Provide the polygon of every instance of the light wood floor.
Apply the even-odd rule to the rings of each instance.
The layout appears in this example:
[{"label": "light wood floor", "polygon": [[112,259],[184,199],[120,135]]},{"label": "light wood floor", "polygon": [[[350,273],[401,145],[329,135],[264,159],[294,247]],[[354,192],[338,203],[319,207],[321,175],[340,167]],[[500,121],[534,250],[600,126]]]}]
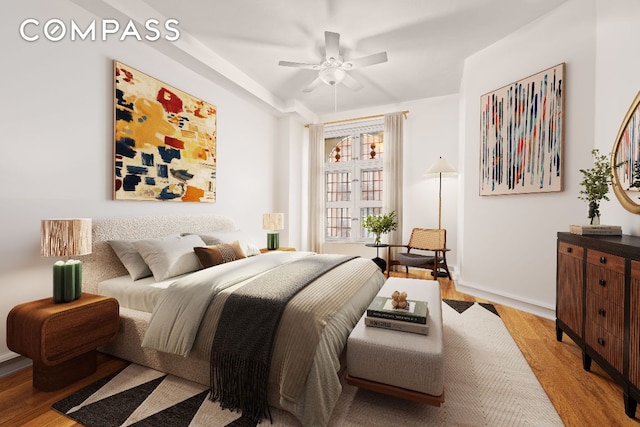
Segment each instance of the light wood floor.
[{"label": "light wood floor", "polygon": [[[622,398],[622,391],[594,361],[591,372],[582,370],[581,354],[579,349],[566,335],[563,342],[556,342],[554,321],[496,304],[499,313],[564,422],[566,426],[640,426],[640,420],[626,418]],[[50,409],[51,404],[89,384],[123,367],[125,362],[101,354],[97,373],[57,392],[40,392],[31,386],[32,373],[30,368],[0,379],[0,426],[71,426],[79,425]],[[443,298],[488,302],[457,292],[453,282],[446,279],[440,279]],[[410,277],[428,278],[417,272]],[[396,273],[400,278],[405,274]],[[640,416],[640,407],[636,416]]]}]

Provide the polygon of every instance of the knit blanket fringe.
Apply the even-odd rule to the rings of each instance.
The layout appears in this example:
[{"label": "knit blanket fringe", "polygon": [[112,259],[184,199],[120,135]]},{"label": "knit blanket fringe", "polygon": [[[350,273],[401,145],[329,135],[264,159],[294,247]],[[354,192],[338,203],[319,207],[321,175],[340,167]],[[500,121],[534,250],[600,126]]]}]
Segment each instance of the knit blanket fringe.
[{"label": "knit blanket fringe", "polygon": [[222,408],[242,412],[243,420],[258,423],[264,418],[271,418],[267,396],[268,383],[273,347],[278,326],[286,305],[298,292],[323,274],[356,257],[330,254],[319,254],[288,263],[267,272],[248,283],[230,295],[224,305],[213,340],[211,356],[211,387],[210,400],[219,401]]},{"label": "knit blanket fringe", "polygon": [[212,387],[211,401],[220,401],[221,408],[236,411],[241,411],[243,418],[253,421],[257,424],[262,418],[272,419],[267,400],[267,388],[261,385],[268,383],[269,369],[266,363],[255,360],[248,360],[237,355],[216,353],[212,357],[211,363],[212,371],[211,375]]}]

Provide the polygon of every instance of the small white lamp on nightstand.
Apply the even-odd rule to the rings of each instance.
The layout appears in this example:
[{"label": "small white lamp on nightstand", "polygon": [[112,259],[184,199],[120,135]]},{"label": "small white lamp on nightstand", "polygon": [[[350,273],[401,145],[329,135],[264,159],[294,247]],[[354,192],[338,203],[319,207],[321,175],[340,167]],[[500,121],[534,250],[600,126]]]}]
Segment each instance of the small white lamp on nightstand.
[{"label": "small white lamp on nightstand", "polygon": [[284,229],[284,213],[268,213],[263,215],[263,229],[268,230],[267,237],[267,249],[271,250],[275,250],[279,248],[279,231]]},{"label": "small white lamp on nightstand", "polygon": [[66,257],[66,261],[57,261],[53,266],[53,298],[55,303],[68,302],[80,298],[82,291],[82,262],[78,260],[70,260],[69,257],[90,254],[92,249],[92,235],[91,218],[77,218],[75,219],[45,219],[41,221],[41,255],[48,257]]}]

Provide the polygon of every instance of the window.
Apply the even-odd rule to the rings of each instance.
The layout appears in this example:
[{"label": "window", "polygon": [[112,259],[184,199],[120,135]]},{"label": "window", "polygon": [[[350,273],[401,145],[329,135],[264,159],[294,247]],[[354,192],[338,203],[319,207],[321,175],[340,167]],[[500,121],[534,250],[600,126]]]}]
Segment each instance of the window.
[{"label": "window", "polygon": [[350,242],[371,240],[374,236],[361,227],[362,221],[368,214],[382,214],[382,208],[384,146],[382,121],[365,124],[325,128],[325,165],[324,169],[326,198],[325,203],[326,220],[325,235],[326,241],[339,242]]}]

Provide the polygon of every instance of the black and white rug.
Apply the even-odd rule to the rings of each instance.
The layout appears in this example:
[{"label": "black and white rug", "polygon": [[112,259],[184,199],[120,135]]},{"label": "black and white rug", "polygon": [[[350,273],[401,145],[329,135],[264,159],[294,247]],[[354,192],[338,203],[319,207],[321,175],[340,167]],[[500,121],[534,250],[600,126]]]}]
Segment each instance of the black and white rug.
[{"label": "black and white rug", "polygon": [[[378,394],[343,384],[343,391],[330,421],[330,426],[387,426],[391,425],[428,426],[462,425],[469,426],[563,426],[562,421],[504,325],[493,305],[449,300],[443,300],[443,315],[445,350],[445,401],[441,407],[433,407]],[[239,418],[239,413],[221,410],[217,403],[209,401],[207,387],[137,365],[131,364],[120,372],[93,384],[54,404],[54,409],[88,427],[129,426],[224,426]],[[294,417],[283,411],[273,410],[273,426],[300,426]],[[270,425],[268,419],[259,425]]]}]

